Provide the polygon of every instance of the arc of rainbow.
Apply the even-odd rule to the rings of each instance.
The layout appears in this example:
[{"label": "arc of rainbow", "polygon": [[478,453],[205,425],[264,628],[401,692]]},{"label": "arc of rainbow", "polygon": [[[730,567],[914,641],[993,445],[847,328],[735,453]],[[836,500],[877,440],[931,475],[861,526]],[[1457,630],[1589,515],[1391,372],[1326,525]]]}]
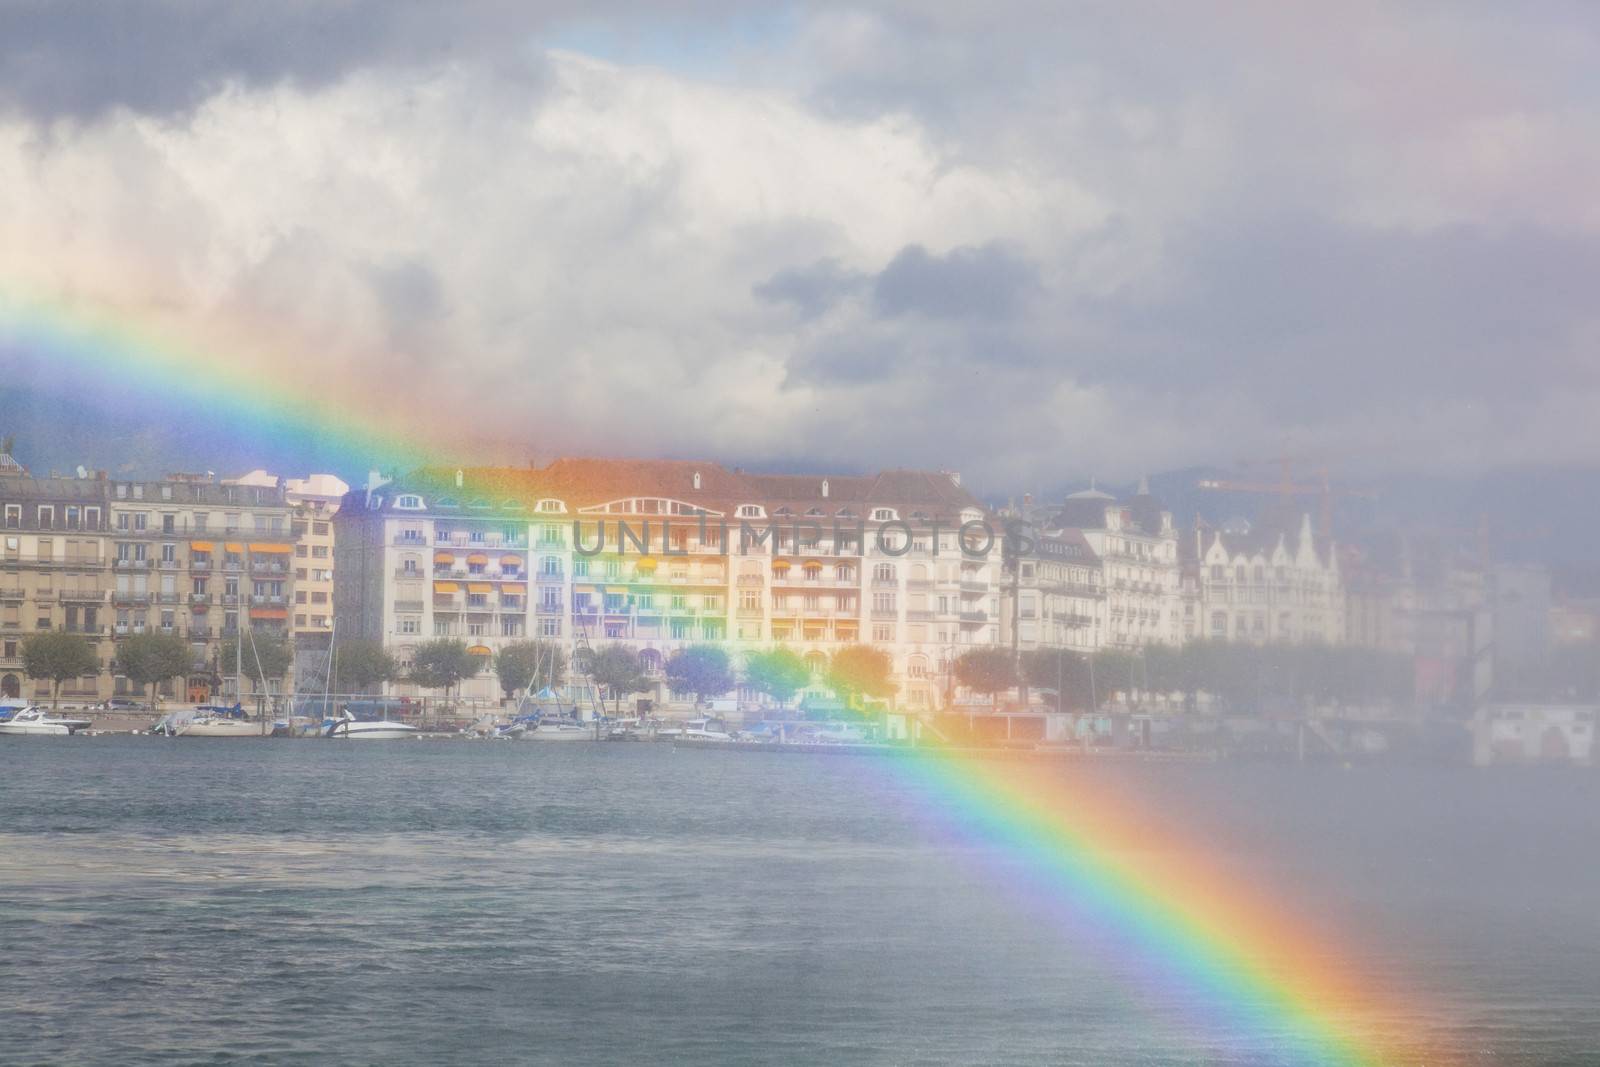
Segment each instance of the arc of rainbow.
[{"label": "arc of rainbow", "polygon": [[[1097,925],[1124,950],[1138,955],[1149,989],[1206,1004],[1210,1031],[1226,1043],[1235,1036],[1280,1063],[1361,1064],[1423,1062],[1420,1052],[1381,1047],[1367,1023],[1382,1013],[1356,976],[1339,971],[1338,952],[1309,938],[1283,909],[1197,861],[1192,846],[1152,840],[1147,828],[1071,783],[1070,775],[1046,776],[1035,770],[963,756],[909,756],[892,761],[896,773],[925,797],[944,825],[1005,850],[1025,863],[1064,921],[1074,926]],[[238,419],[257,436],[310,439],[365,463],[377,455],[399,462],[420,462],[442,448],[418,435],[415,409],[376,403],[381,392],[335,376],[316,394],[273,382],[273,352],[246,345],[230,358],[135,321],[86,315],[58,305],[0,296],[0,358],[15,351],[102,376],[113,388],[173,390]]]},{"label": "arc of rainbow", "polygon": [[[146,398],[183,398],[206,415],[239,424],[242,435],[280,442],[302,442],[357,461],[412,465],[442,453],[449,444],[429,438],[425,397],[412,397],[389,382],[361,381],[336,366],[321,364],[303,354],[272,350],[238,326],[217,330],[215,338],[198,344],[156,324],[153,316],[88,312],[61,302],[19,297],[0,291],[0,358],[13,362],[0,381],[0,387],[28,386],[48,392],[72,386],[126,404]],[[33,370],[25,378],[19,362]]]}]

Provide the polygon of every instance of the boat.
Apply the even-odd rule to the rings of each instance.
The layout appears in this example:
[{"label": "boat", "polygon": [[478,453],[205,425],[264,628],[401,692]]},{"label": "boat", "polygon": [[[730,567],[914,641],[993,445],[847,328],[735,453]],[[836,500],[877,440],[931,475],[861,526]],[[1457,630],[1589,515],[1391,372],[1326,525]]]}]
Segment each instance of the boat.
[{"label": "boat", "polygon": [[177,720],[172,736],[207,737],[262,737],[261,724],[252,720],[239,704],[231,706],[214,705],[197,707],[193,715]]},{"label": "boat", "polygon": [[594,726],[575,719],[557,718],[541,718],[531,728],[522,733],[521,739],[537,741],[591,741],[596,739],[596,732]]},{"label": "boat", "polygon": [[65,736],[87,728],[93,724],[88,720],[56,718],[51,716],[46,708],[35,705],[30,705],[14,711],[0,720],[0,734],[20,735]]},{"label": "boat", "polygon": [[322,736],[328,738],[377,740],[389,740],[418,736],[419,727],[386,719],[367,721],[359,719],[346,708],[338,717],[328,720],[324,724]]},{"label": "boat", "polygon": [[676,734],[676,740],[683,741],[719,743],[734,741],[733,735],[727,731],[725,721],[715,718],[698,718],[686,721],[680,733]]}]

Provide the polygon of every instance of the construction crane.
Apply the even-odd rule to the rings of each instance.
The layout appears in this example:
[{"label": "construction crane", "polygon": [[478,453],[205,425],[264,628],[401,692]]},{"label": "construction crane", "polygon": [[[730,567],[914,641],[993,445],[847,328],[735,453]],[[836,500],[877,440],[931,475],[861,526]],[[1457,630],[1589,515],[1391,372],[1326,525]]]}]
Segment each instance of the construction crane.
[{"label": "construction crane", "polygon": [[1312,469],[1313,482],[1296,482],[1294,475],[1294,458],[1280,457],[1272,461],[1280,467],[1280,479],[1277,483],[1226,479],[1202,479],[1197,484],[1198,489],[1207,490],[1279,495],[1286,507],[1292,506],[1295,497],[1315,495],[1319,498],[1319,532],[1325,540],[1331,538],[1333,498],[1337,496],[1367,499],[1376,499],[1378,494],[1375,490],[1335,487],[1331,483],[1328,469],[1325,465]]}]

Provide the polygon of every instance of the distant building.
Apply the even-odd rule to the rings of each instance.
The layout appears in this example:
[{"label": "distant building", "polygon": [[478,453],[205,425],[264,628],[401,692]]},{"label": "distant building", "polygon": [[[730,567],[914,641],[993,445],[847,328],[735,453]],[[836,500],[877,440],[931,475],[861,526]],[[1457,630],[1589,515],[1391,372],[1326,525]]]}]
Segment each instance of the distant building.
[{"label": "distant building", "polygon": [[1269,522],[1254,526],[1239,521],[1221,529],[1198,527],[1186,536],[1186,552],[1192,552],[1201,619],[1201,637],[1254,643],[1343,642],[1346,628],[1343,587],[1338,557],[1331,542],[1314,535],[1309,515],[1303,515],[1297,527],[1285,529]]},{"label": "distant building", "polygon": [[333,517],[351,487],[332,474],[313,474],[304,479],[282,478],[258,469],[235,480],[233,484],[281,487],[292,510],[291,531],[294,537],[294,598],[289,627],[295,635],[317,635],[331,633],[335,614],[333,600],[335,588],[334,574],[335,554]]},{"label": "distant building", "polygon": [[[8,454],[0,453],[0,697],[36,699],[50,696],[50,682],[29,680],[23,672],[22,643],[29,634],[53,630],[81,634],[94,643],[103,664],[114,658],[110,612],[111,573],[108,540],[110,525],[106,482],[90,478],[34,478]],[[61,697],[72,702],[94,702],[110,695],[110,677],[99,673],[63,683]]]},{"label": "distant building", "polygon": [[[1123,501],[1094,488],[1070,494],[1049,521],[1055,529],[1076,530],[1100,564],[1104,606],[1097,646],[1132,648],[1152,644],[1181,644],[1184,639],[1178,535],[1171,514],[1142,481],[1135,495]],[[1071,610],[1076,614],[1089,606],[1082,602]]]},{"label": "distant building", "polygon": [[1494,764],[1571,764],[1594,767],[1597,753],[1595,738],[1597,709],[1590,706],[1517,704],[1488,706],[1480,710],[1473,723],[1474,761],[1479,767]]},{"label": "distant building", "polygon": [[[289,505],[281,488],[212,482],[207,476],[175,474],[162,481],[109,481],[115,634],[120,637],[149,632],[185,637],[194,652],[194,670],[164,695],[199,702],[235,695],[233,665],[220,663],[220,645],[243,629],[288,635],[288,609],[293,597],[292,542]],[[120,675],[113,680],[117,694],[133,692],[134,687]]]},{"label": "distant building", "polygon": [[[670,697],[661,668],[673,652],[696,642],[728,642],[735,651],[785,645],[803,655],[820,679],[832,651],[861,642],[889,651],[900,705],[932,708],[948,688],[953,657],[967,646],[993,644],[998,635],[1000,542],[979,537],[972,554],[957,548],[960,524],[985,520],[988,512],[949,472],[887,471],[871,476],[750,474],[707,462],[565,459],[534,469],[428,470],[348,495],[335,520],[335,597],[339,634],[383,641],[404,665],[420,643],[438,637],[461,638],[484,663],[506,642],[534,637],[557,641],[571,650],[582,637],[595,646],[616,642],[638,650],[652,674],[656,699]],[[498,695],[498,684],[487,670],[464,689],[479,698]],[[637,536],[649,525],[651,545],[616,544],[619,521]],[[589,554],[574,544],[574,522],[587,549],[605,528],[605,550]]]}]

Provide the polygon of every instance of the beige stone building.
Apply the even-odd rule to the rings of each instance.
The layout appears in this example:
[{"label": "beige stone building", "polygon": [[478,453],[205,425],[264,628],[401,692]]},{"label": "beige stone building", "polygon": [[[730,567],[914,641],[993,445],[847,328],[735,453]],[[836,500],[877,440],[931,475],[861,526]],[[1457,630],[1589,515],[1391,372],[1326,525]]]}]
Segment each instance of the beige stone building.
[{"label": "beige stone building", "polygon": [[[91,478],[33,478],[8,455],[0,455],[0,696],[17,699],[47,698],[51,684],[28,679],[23,672],[22,643],[31,634],[54,629],[83,635],[94,643],[104,664],[113,658],[108,544],[109,518],[105,483]],[[96,674],[65,682],[60,692],[63,700],[88,703],[101,700],[110,694],[109,676]]]}]

